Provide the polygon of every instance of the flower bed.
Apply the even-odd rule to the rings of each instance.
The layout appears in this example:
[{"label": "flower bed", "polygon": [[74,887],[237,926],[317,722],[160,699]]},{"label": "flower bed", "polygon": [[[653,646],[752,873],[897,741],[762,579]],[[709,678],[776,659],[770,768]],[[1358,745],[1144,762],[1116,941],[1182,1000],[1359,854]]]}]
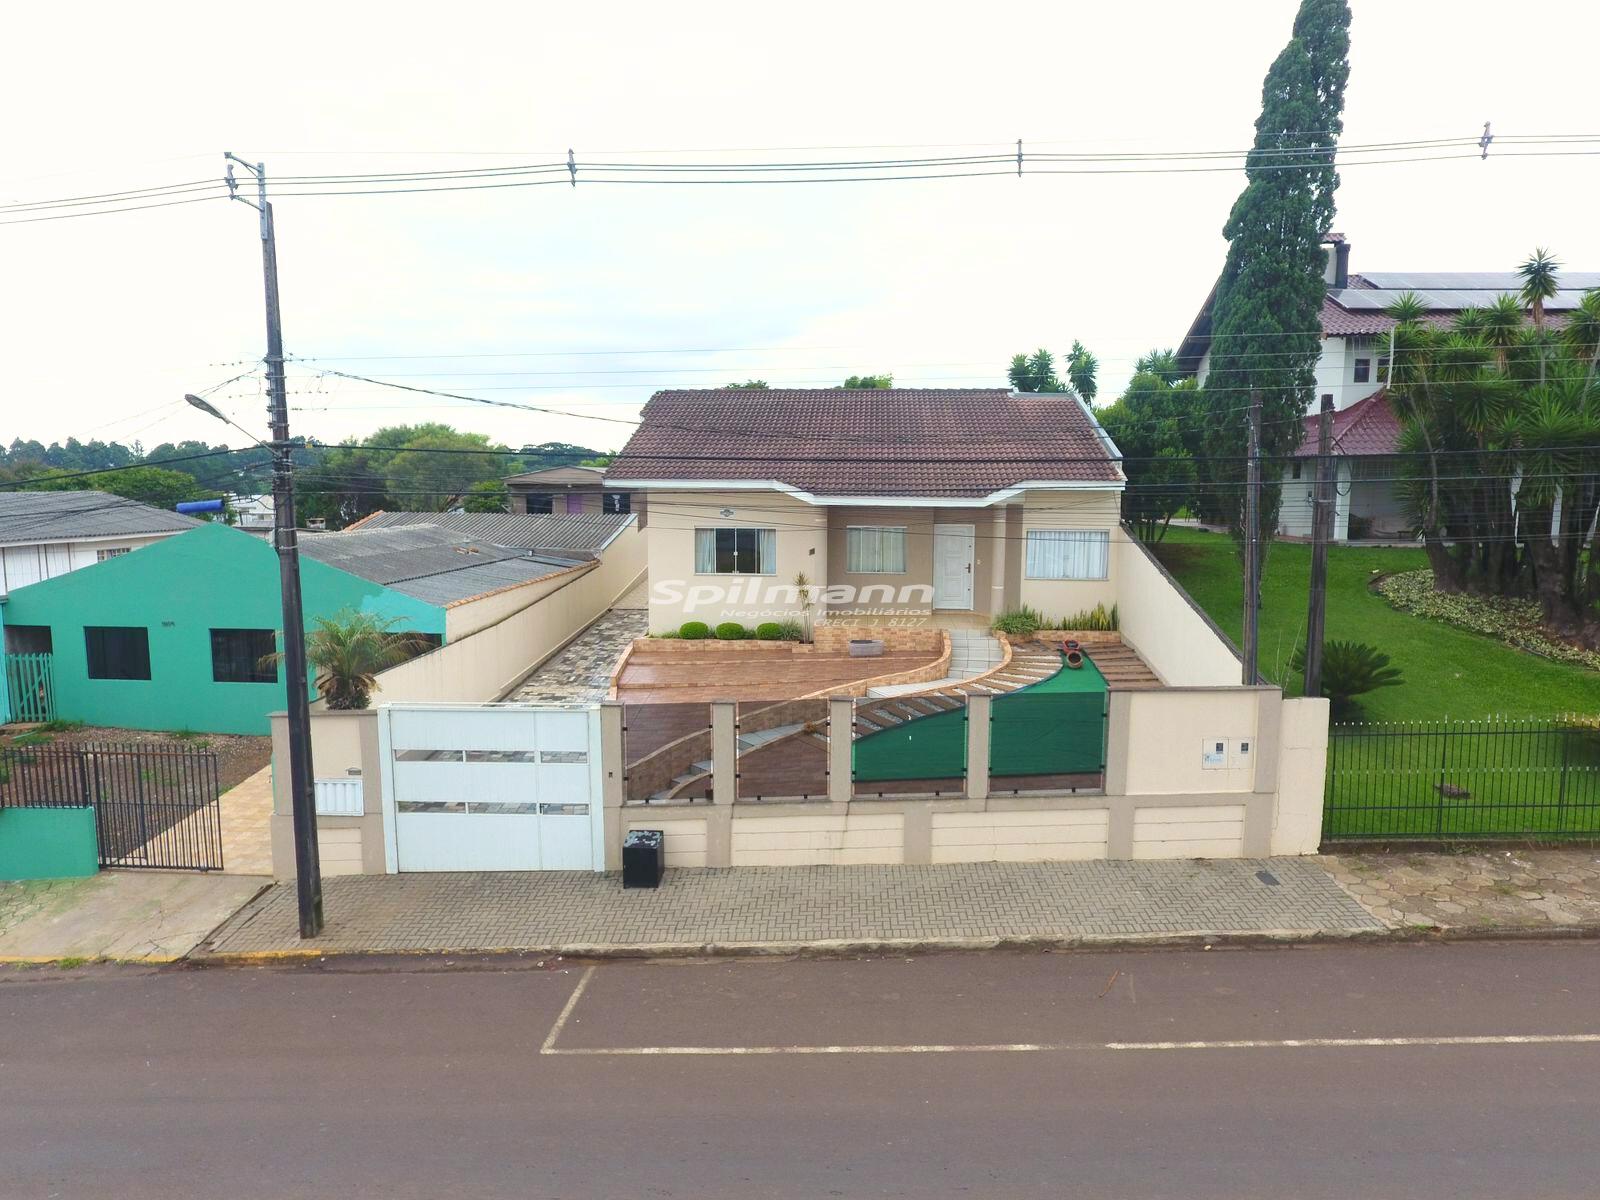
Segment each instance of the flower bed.
[{"label": "flower bed", "polygon": [[1491,637],[1541,657],[1600,671],[1600,652],[1583,649],[1555,638],[1542,626],[1540,605],[1532,599],[1481,596],[1465,593],[1440,593],[1434,589],[1432,570],[1423,569],[1389,576],[1376,583],[1376,590],[1396,609]]}]

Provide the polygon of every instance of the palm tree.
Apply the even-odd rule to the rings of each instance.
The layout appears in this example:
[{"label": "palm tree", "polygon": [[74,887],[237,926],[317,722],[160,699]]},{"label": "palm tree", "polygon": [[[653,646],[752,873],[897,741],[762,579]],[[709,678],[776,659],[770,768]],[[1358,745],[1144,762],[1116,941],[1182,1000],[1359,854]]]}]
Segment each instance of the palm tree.
[{"label": "palm tree", "polygon": [[1537,248],[1531,257],[1518,268],[1518,273],[1522,278],[1521,298],[1530,310],[1535,327],[1542,330],[1544,326],[1545,312],[1544,307],[1545,301],[1556,296],[1559,289],[1557,277],[1561,264],[1545,249]]},{"label": "palm tree", "polygon": [[1098,363],[1096,357],[1085,348],[1080,341],[1074,340],[1067,358],[1067,372],[1072,387],[1085,402],[1092,403],[1097,391],[1097,376]]},{"label": "palm tree", "polygon": [[[412,632],[397,632],[392,628],[400,619],[346,608],[330,617],[318,618],[306,637],[306,657],[316,671],[314,683],[331,710],[367,709],[378,673],[434,648],[426,636]],[[280,653],[267,656],[262,662],[280,663],[284,656]]]},{"label": "palm tree", "polygon": [[1600,359],[1600,289],[1585,292],[1576,308],[1570,316],[1564,334],[1569,349],[1578,360],[1587,364],[1587,379],[1590,384],[1594,381],[1597,363]]}]

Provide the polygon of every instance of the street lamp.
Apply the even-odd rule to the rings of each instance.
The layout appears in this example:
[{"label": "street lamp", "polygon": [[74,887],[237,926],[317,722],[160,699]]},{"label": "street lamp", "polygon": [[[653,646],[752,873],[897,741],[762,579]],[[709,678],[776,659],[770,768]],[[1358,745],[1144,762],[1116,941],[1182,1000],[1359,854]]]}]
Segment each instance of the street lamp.
[{"label": "street lamp", "polygon": [[287,429],[287,407],[282,401],[280,349],[274,388],[273,441],[264,443],[198,394],[185,394],[184,400],[196,409],[239,430],[273,456],[274,545],[279,561],[283,630],[290,789],[300,934],[303,939],[317,936],[323,926],[323,905],[313,783],[309,707],[303,612],[293,500],[292,448]]}]

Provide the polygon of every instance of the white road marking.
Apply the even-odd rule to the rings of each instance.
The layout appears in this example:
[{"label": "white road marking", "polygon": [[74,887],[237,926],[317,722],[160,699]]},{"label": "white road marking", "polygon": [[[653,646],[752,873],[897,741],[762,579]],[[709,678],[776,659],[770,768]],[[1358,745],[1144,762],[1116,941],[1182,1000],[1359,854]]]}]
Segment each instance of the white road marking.
[{"label": "white road marking", "polygon": [[576,986],[558,1015],[540,1049],[541,1054],[561,1053],[554,1049],[554,1045],[590,981],[596,969],[593,964],[585,969]]},{"label": "white road marking", "polygon": [[978,1053],[1063,1053],[1105,1051],[1193,1051],[1198,1050],[1372,1048],[1583,1044],[1600,1044],[1600,1034],[1485,1035],[1343,1038],[1261,1039],[1144,1042],[861,1045],[725,1046],[654,1046],[599,1048],[556,1048],[554,1042],[589,978],[586,973],[539,1053],[562,1056],[740,1056],[881,1054],[886,1055]]}]

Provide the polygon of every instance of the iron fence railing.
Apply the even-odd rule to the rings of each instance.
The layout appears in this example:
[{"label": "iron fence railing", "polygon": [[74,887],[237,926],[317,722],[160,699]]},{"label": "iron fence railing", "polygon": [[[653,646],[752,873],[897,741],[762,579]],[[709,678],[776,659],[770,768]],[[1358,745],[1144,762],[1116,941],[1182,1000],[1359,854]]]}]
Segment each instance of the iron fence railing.
[{"label": "iron fence railing", "polygon": [[215,870],[223,866],[217,756],[212,752],[160,745],[96,743],[72,746],[28,745],[0,748],[0,807],[94,807],[101,866]]},{"label": "iron fence railing", "polygon": [[1323,834],[1325,840],[1371,839],[1424,840],[1600,838],[1600,716],[1569,715],[1547,719],[1494,719],[1479,721],[1334,725],[1330,733]]}]

